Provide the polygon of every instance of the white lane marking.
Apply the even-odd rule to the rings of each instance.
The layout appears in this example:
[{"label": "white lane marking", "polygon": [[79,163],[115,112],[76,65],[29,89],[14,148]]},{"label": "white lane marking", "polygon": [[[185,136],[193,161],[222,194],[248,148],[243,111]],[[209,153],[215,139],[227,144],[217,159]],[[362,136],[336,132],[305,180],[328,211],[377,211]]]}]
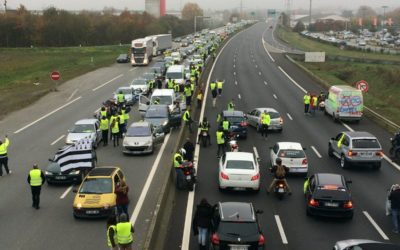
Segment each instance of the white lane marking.
[{"label": "white lane marking", "polygon": [[133,68],[128,71],[133,71],[137,69],[138,68]]},{"label": "white lane marking", "polygon": [[268,84],[265,80],[264,83],[265,85],[269,85]]},{"label": "white lane marking", "polygon": [[238,98],[241,99],[241,95],[239,94],[238,93]]},{"label": "white lane marking", "polygon": [[273,96],[275,99],[278,99],[276,95],[274,93]]},{"label": "white lane marking", "polygon": [[293,120],[292,116],[288,113],[287,114],[288,118],[291,120]]},{"label": "white lane marking", "polygon": [[76,94],[79,89],[75,89],[75,91],[71,94],[67,100],[68,101],[70,101],[75,94]]},{"label": "white lane marking", "polygon": [[60,199],[64,199],[71,190],[73,187],[74,186],[69,186],[71,187],[68,187],[64,193],[60,196]]},{"label": "white lane marking", "polygon": [[274,215],[276,223],[278,227],[278,228],[282,241],[283,244],[288,244],[287,238],[284,231],[279,215]]},{"label": "white lane marking", "polygon": [[238,83],[239,82],[235,81],[235,85],[238,85]]},{"label": "white lane marking", "polygon": [[145,199],[149,190],[150,186],[160,162],[160,161],[170,137],[170,133],[168,133],[162,146],[152,167],[148,177],[143,188],[140,196],[131,217],[130,221],[133,226],[135,225],[136,220],[138,217],[141,209],[143,205]]},{"label": "white lane marking", "polygon": [[353,132],[355,131],[348,125],[343,122],[341,122],[342,125],[350,131]]},{"label": "white lane marking", "polygon": [[275,62],[274,58],[273,58],[267,49],[265,45],[265,43],[266,43],[264,39],[264,36],[265,32],[269,29],[267,29],[263,32],[262,37],[262,41],[264,49],[271,60],[273,62]]},{"label": "white lane marking", "polygon": [[235,64],[233,64],[233,68],[235,68]]},{"label": "white lane marking", "polygon": [[63,138],[66,136],[64,135],[61,136],[51,143],[50,145],[54,145],[55,144]]},{"label": "white lane marking", "polygon": [[93,112],[95,113],[95,114],[99,112],[101,108],[99,108]]},{"label": "white lane marking", "polygon": [[369,214],[367,211],[363,211],[363,213],[367,218],[373,226],[378,232],[382,237],[383,239],[388,240],[390,239],[388,237],[379,226],[373,219]]},{"label": "white lane marking", "polygon": [[235,76],[236,74],[236,72],[232,72],[234,73]]},{"label": "white lane marking", "polygon": [[259,156],[257,148],[254,146],[253,145],[253,150],[257,160],[261,159],[259,157]]},{"label": "white lane marking", "polygon": [[261,72],[259,70],[259,75],[261,75]]},{"label": "white lane marking", "polygon": [[[192,217],[194,202],[195,193],[195,189],[191,192],[189,192],[186,211],[185,216],[184,228],[183,233],[181,247],[182,250],[189,250],[190,239],[191,235],[190,236],[192,225]],[[207,98],[209,87],[210,80],[216,64],[222,52],[228,44],[232,41],[234,37],[235,37],[242,33],[240,32],[233,37],[222,47],[214,61],[207,80],[205,90],[204,96],[204,100],[207,100]],[[198,164],[194,164],[197,170],[199,164],[198,159],[200,148],[199,144],[196,143],[195,149],[194,160]],[[199,118],[200,121],[203,120],[206,104],[203,100],[201,110]],[[200,133],[200,128],[197,132]]]},{"label": "white lane marking", "polygon": [[101,88],[115,80],[123,76],[123,74],[121,74],[108,81],[100,85],[93,89],[91,90],[94,91],[95,91]]},{"label": "white lane marking", "polygon": [[32,122],[18,130],[13,133],[15,134],[19,133],[29,127],[46,118],[60,110],[64,108],[78,100],[82,98],[82,96],[79,96],[73,100],[63,105],[47,114]]},{"label": "white lane marking", "polygon": [[307,93],[307,91],[294,80],[279,66],[278,67],[281,71],[288,79],[292,81],[292,83],[294,83],[297,87],[303,91],[303,93]]},{"label": "white lane marking", "polygon": [[311,147],[315,153],[319,158],[322,158],[322,156],[317,150],[314,146],[311,146]]},{"label": "white lane marking", "polygon": [[258,68],[258,65],[255,65],[256,68]]}]

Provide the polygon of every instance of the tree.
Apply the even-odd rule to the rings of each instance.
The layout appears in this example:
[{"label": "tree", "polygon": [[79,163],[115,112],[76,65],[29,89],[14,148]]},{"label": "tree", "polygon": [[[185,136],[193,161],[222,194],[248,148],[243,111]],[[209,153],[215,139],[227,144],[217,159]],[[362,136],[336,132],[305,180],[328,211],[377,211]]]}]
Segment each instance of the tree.
[{"label": "tree", "polygon": [[182,19],[185,20],[194,20],[195,16],[203,16],[203,10],[199,7],[197,3],[186,3],[182,10]]},{"label": "tree", "polygon": [[293,29],[294,32],[301,32],[305,30],[305,26],[303,22],[302,21],[298,21]]}]

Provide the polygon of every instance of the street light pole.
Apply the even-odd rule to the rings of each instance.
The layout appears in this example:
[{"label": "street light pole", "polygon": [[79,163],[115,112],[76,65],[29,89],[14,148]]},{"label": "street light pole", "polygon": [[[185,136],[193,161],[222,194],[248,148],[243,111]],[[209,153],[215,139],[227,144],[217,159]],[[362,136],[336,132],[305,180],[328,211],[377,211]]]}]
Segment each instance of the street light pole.
[{"label": "street light pole", "polygon": [[194,19],[194,33],[196,33],[197,29],[197,18],[201,18],[206,19],[211,17],[207,16],[195,16]]},{"label": "street light pole", "polygon": [[309,15],[309,26],[308,30],[310,31],[311,24],[312,20],[312,0],[310,0]]},{"label": "street light pole", "polygon": [[382,6],[383,10],[383,20],[382,27],[386,26],[385,25],[385,24],[386,18],[385,20],[386,16],[385,18],[385,11],[387,7],[388,9],[388,6]]}]

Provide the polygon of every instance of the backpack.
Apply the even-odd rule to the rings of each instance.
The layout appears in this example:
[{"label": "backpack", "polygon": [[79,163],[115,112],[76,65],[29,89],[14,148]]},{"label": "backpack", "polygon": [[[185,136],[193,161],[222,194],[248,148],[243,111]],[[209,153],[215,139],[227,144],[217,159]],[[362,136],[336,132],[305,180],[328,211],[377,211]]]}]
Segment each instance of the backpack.
[{"label": "backpack", "polygon": [[277,165],[277,168],[275,172],[275,175],[280,178],[284,177],[286,173],[285,169],[283,165]]}]

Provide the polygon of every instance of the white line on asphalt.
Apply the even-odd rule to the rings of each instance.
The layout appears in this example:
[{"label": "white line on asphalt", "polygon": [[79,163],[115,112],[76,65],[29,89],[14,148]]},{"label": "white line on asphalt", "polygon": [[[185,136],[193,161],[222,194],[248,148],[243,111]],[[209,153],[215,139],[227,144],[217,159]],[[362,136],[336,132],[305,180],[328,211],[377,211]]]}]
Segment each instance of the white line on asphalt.
[{"label": "white line on asphalt", "polygon": [[349,131],[354,132],[354,131],[350,126],[343,122],[341,122],[343,126],[347,128]]},{"label": "white line on asphalt", "polygon": [[232,72],[234,73],[235,76],[236,74],[236,72]]},{"label": "white line on asphalt", "polygon": [[259,75],[261,75],[261,72],[259,72]]},{"label": "white line on asphalt", "polygon": [[238,98],[241,99],[241,95],[239,94],[238,93]]},{"label": "white line on asphalt", "polygon": [[367,211],[363,211],[363,213],[367,218],[373,226],[378,232],[382,237],[383,239],[388,240],[390,239],[388,237],[379,226],[373,219],[369,214]]},{"label": "white line on asphalt", "polygon": [[239,82],[235,81],[235,85],[238,85],[238,83]]},{"label": "white line on asphalt", "polygon": [[93,112],[95,113],[95,114],[99,112],[101,108],[99,108]]},{"label": "white line on asphalt", "polygon": [[137,202],[134,210],[131,217],[130,221],[133,226],[135,225],[136,220],[138,217],[143,204],[149,190],[150,186],[155,174],[160,161],[170,137],[170,133],[168,133],[168,134],[165,138],[164,142],[154,162],[150,172],[143,188],[140,196]]},{"label": "white line on asphalt", "polygon": [[265,80],[264,83],[265,85],[269,85],[268,84]]},{"label": "white line on asphalt", "polygon": [[[189,192],[187,203],[185,218],[184,227],[181,246],[181,250],[189,250],[191,228],[192,226],[192,217],[194,202],[195,193],[195,189],[191,192]],[[209,85],[213,71],[221,53],[230,42],[233,38],[242,33],[240,31],[226,43],[221,49],[219,53],[214,61],[207,80],[205,90],[204,99],[207,100]],[[196,170],[199,165],[198,158],[200,149],[199,144],[196,143],[194,157],[194,161],[197,161],[197,164],[195,164]],[[203,120],[206,105],[206,101],[203,101],[201,109],[199,119],[200,121]],[[200,128],[199,130],[198,132],[200,132]]]},{"label": "white line on asphalt", "polygon": [[284,75],[285,74],[288,79],[292,81],[292,83],[293,83],[305,93],[308,92],[294,80],[279,66],[278,67],[281,71]]},{"label": "white line on asphalt", "polygon": [[70,192],[73,187],[74,186],[69,186],[71,187],[68,187],[66,191],[60,196],[60,199],[64,199],[69,192]]},{"label": "white line on asphalt", "polygon": [[259,156],[257,148],[254,146],[253,145],[253,150],[257,160],[261,159],[259,157]]},{"label": "white line on asphalt", "polygon": [[264,36],[265,32],[269,29],[267,29],[263,32],[262,37],[262,41],[264,49],[271,60],[273,62],[275,62],[274,57],[273,59],[269,52],[265,46],[266,43],[264,39]]},{"label": "white line on asphalt", "polygon": [[287,114],[288,118],[291,120],[293,120],[292,116],[288,113]]},{"label": "white line on asphalt", "polygon": [[29,127],[46,118],[53,114],[69,105],[82,98],[82,96],[80,96],[71,101],[54,110],[47,114],[32,122],[18,130],[14,132],[15,134],[19,133]]},{"label": "white line on asphalt", "polygon": [[288,242],[282,225],[279,215],[274,215],[276,223],[278,227],[278,228],[282,241],[283,244],[288,244]]},{"label": "white line on asphalt", "polygon": [[55,144],[63,138],[66,136],[64,135],[61,136],[51,143],[50,145],[54,145]]},{"label": "white line on asphalt", "polygon": [[133,68],[128,71],[133,71],[137,69],[138,68]]},{"label": "white line on asphalt", "polygon": [[123,74],[121,74],[117,76],[110,80],[106,82],[101,85],[100,85],[95,88],[91,90],[94,91],[95,91],[103,87],[113,81],[123,76]]},{"label": "white line on asphalt", "polygon": [[276,95],[274,93],[273,96],[275,99],[278,99]]},{"label": "white line on asphalt", "polygon": [[258,68],[258,65],[256,63],[255,67]]},{"label": "white line on asphalt", "polygon": [[235,64],[233,64],[233,68],[235,68]]},{"label": "white line on asphalt", "polygon": [[70,96],[67,100],[68,101],[70,101],[75,94],[76,94],[79,89],[75,89],[75,90]]},{"label": "white line on asphalt", "polygon": [[317,150],[314,146],[311,146],[311,147],[315,153],[319,158],[322,158],[322,156]]}]

